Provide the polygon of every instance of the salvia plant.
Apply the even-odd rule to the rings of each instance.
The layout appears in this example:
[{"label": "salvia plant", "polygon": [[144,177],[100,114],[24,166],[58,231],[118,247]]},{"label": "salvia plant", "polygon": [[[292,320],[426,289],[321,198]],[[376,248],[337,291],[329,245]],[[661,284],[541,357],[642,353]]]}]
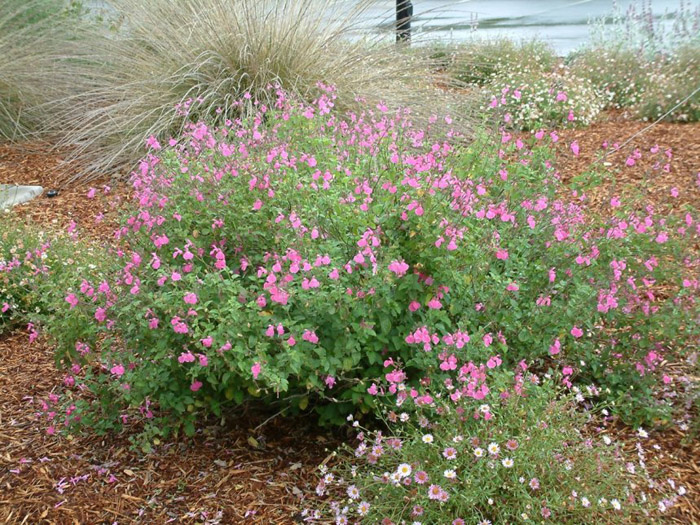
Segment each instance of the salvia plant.
[{"label": "salvia plant", "polygon": [[662,364],[683,354],[684,342],[697,335],[697,260],[685,249],[698,238],[698,218],[690,211],[670,216],[613,195],[607,215],[587,213],[584,196],[565,192],[551,159],[551,143],[559,138],[542,130],[522,139],[502,128],[464,147],[458,134],[432,129],[451,120],[434,118],[425,130],[412,125],[409,111],[390,112],[382,103],[347,115],[334,110],[334,89],[322,85],[323,95],[307,106],[278,91],[273,105],[258,104],[255,116],[213,128],[202,122],[190,125],[184,136],[164,144],[148,139],[149,152],[132,178],[134,201],[117,233],[115,255],[120,269],[101,279],[80,278],[65,289],[55,308],[63,321],[46,326],[57,345],[57,360],[68,367],[65,395],[48,403],[45,412],[50,431],[83,426],[105,432],[135,422],[147,439],[182,430],[191,435],[207,412],[221,417],[226,406],[256,399],[289,414],[314,409],[324,423],[343,423],[347,415],[374,412],[386,361],[394,359],[412,379],[438,377],[461,362],[514,364],[526,359],[534,369],[559,371],[564,388],[586,383],[618,413],[635,422],[666,418],[662,390],[671,380]]}]

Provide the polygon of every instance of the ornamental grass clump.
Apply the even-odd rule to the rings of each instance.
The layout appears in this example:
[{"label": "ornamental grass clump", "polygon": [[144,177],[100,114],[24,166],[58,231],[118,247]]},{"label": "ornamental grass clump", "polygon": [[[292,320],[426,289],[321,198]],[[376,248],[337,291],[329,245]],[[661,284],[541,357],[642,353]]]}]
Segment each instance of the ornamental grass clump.
[{"label": "ornamental grass clump", "polygon": [[60,28],[61,1],[39,0],[27,2],[15,0],[7,0],[0,3],[0,140],[15,141],[25,138],[29,133],[36,131],[42,122],[40,116],[36,111],[37,106],[49,99],[46,92],[52,89],[51,85],[45,85],[46,78],[37,72],[39,64],[46,65],[42,57],[51,52],[53,39]]},{"label": "ornamental grass clump", "polygon": [[643,438],[637,442],[637,455],[625,452],[602,428],[593,429],[590,421],[593,414],[584,410],[590,390],[571,394],[560,391],[552,377],[533,375],[523,361],[513,372],[490,360],[485,366],[463,361],[443,373],[439,381],[425,381],[417,389],[405,382],[399,363],[386,363],[386,379],[382,386],[387,404],[382,430],[365,429],[350,416],[349,420],[358,431],[355,442],[340,449],[320,467],[320,480],[316,488],[316,504],[302,512],[305,523],[453,524],[501,525],[516,523],[594,524],[650,522],[659,518],[688,491],[672,480],[662,481],[651,475],[646,465]]},{"label": "ornamental grass clump", "polygon": [[45,327],[57,344],[57,358],[72,368],[71,381],[80,388],[64,395],[69,411],[51,409],[50,428],[81,426],[106,431],[133,421],[147,437],[182,430],[191,434],[207,413],[224,416],[226,406],[256,400],[289,414],[313,409],[324,423],[342,423],[347,414],[375,411],[378,383],[388,359],[402,362],[410,378],[433,377],[463,361],[517,363],[524,359],[543,369],[560,370],[564,387],[585,382],[629,421],[647,421],[663,416],[668,405],[656,396],[666,380],[664,364],[683,354],[683,344],[697,335],[697,260],[685,250],[697,240],[698,218],[691,212],[667,215],[614,197],[606,214],[588,215],[584,200],[567,200],[550,156],[555,133],[535,132],[527,144],[506,131],[485,135],[468,147],[458,147],[460,136],[439,131],[451,118],[432,119],[427,129],[412,124],[409,111],[391,111],[382,103],[348,115],[336,110],[336,92],[321,85],[322,96],[309,105],[278,91],[273,105],[257,103],[258,114],[214,127],[204,122],[189,125],[184,136],[165,143],[149,138],[150,152],[133,175],[134,202],[117,234],[116,258],[121,269],[100,281],[74,282],[55,309],[61,315]]},{"label": "ornamental grass clump", "polygon": [[[228,119],[254,114],[253,100],[269,105],[275,102],[270,87],[277,85],[309,102],[318,96],[317,82],[336,85],[338,97],[336,103],[346,108],[357,107],[356,97],[376,102],[383,97],[393,106],[434,107],[439,103],[446,104],[447,93],[437,91],[431,84],[428,63],[418,54],[407,54],[362,35],[357,26],[358,17],[370,4],[364,0],[348,8],[347,3],[330,0],[196,0],[170,1],[111,0],[114,20],[122,20],[117,30],[108,31],[97,27],[83,30],[85,41],[69,43],[60,67],[74,72],[79,91],[52,102],[58,113],[52,129],[79,166],[73,178],[88,179],[96,175],[133,169],[140,157],[143,141],[151,135],[163,140],[181,133],[187,120],[205,119],[211,124],[222,124]],[[241,99],[245,104],[232,104]]]}]

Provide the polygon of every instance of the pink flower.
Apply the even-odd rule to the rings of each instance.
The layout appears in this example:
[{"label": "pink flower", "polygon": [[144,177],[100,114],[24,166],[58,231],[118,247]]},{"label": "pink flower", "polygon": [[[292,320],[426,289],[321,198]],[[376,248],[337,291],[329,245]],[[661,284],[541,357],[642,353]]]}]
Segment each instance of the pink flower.
[{"label": "pink flower", "polygon": [[146,145],[155,150],[160,150],[161,146],[157,139],[152,135],[146,139]]},{"label": "pink flower", "polygon": [[488,333],[483,336],[483,342],[486,347],[488,347],[492,344],[493,340],[491,333]]},{"label": "pink flower", "polygon": [[487,366],[490,370],[491,369],[495,368],[501,364],[502,362],[501,358],[497,355],[490,358],[487,362]]},{"label": "pink flower", "polygon": [[435,297],[433,297],[427,304],[427,306],[431,309],[435,309],[437,310],[442,308],[442,303]]},{"label": "pink flower", "polygon": [[120,364],[118,365],[114,365],[110,370],[110,372],[118,377],[121,377],[125,372],[124,366]]},{"label": "pink flower", "polygon": [[406,274],[409,268],[408,264],[404,261],[398,261],[394,260],[389,264],[388,269],[393,272],[399,277],[400,277]]},{"label": "pink flower", "polygon": [[506,290],[511,291],[517,291],[519,290],[519,286],[514,282],[511,282],[506,288]]},{"label": "pink flower", "polygon": [[260,373],[261,369],[261,365],[258,361],[251,367],[251,371],[255,380],[257,379]]},{"label": "pink flower", "polygon": [[420,309],[421,305],[420,303],[416,301],[412,301],[409,305],[408,309],[410,310],[408,311],[414,312]]},{"label": "pink flower", "polygon": [[574,156],[578,156],[579,154],[579,146],[577,141],[573,141],[570,146]]},{"label": "pink flower", "polygon": [[615,196],[611,198],[610,203],[611,207],[617,207],[621,206],[621,202],[619,198],[620,197]]},{"label": "pink flower", "polygon": [[[71,309],[77,306],[78,302],[78,298],[75,294],[71,293],[65,297],[65,301],[69,303]],[[4,309],[3,312],[5,311]]]},{"label": "pink flower", "polygon": [[305,331],[302,336],[302,339],[312,343],[315,344],[319,341],[318,337],[314,331],[306,330]]},{"label": "pink flower", "polygon": [[203,385],[204,384],[200,381],[198,380],[194,380],[190,386],[190,390],[194,392],[197,392]]},{"label": "pink flower", "polygon": [[497,250],[496,254],[496,258],[502,260],[507,260],[509,256],[508,251],[504,249],[501,248]]},{"label": "pink flower", "polygon": [[10,308],[10,305],[6,302],[4,302],[2,306],[1,312],[3,313],[7,312]]},{"label": "pink flower", "polygon": [[95,319],[99,322],[104,322],[106,318],[106,312],[105,308],[99,308],[98,307],[94,315]]},{"label": "pink flower", "polygon": [[184,302],[188,304],[193,305],[197,304],[198,300],[198,298],[196,294],[191,292],[184,295]]},{"label": "pink flower", "polygon": [[554,342],[549,348],[549,354],[553,356],[559,354],[561,350],[561,344],[558,338],[557,337]]},{"label": "pink flower", "polygon": [[172,272],[171,277],[172,281],[176,282],[181,280],[182,277],[180,276],[182,275],[177,272]]},{"label": "pink flower", "polygon": [[176,316],[171,320],[171,324],[175,333],[184,334],[188,333],[188,328],[186,324],[178,317]]},{"label": "pink flower", "polygon": [[208,336],[205,338],[200,339],[200,342],[204,347],[209,348],[211,347],[213,342],[213,338],[210,336]]},{"label": "pink flower", "polygon": [[583,332],[579,327],[575,326],[571,329],[571,331],[570,332],[572,336],[576,338],[580,338],[583,334]]},{"label": "pink flower", "polygon": [[193,354],[192,353],[188,351],[189,352],[182,352],[178,358],[178,362],[182,364],[182,363],[189,362],[194,362],[195,358]]},{"label": "pink flower", "polygon": [[336,379],[332,376],[328,375],[325,379],[324,381],[328,388],[333,388],[333,387],[336,383]]}]

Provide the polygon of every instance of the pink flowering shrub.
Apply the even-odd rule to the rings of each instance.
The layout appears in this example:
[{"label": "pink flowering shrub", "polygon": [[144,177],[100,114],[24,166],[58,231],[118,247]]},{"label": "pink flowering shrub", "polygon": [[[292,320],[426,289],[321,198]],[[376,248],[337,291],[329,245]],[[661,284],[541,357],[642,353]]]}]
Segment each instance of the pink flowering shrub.
[{"label": "pink flowering shrub", "polygon": [[[48,327],[58,342],[59,357],[74,368],[71,381],[96,395],[75,401],[76,410],[59,419],[59,424],[118,425],[133,419],[145,421],[154,432],[180,427],[193,433],[200,409],[219,415],[224,404],[254,398],[283,406],[287,414],[313,407],[325,422],[342,422],[349,412],[372,410],[386,362],[400,361],[411,378],[441,375],[465,359],[491,367],[528,358],[536,367],[561,369],[566,387],[577,381],[598,383],[600,395],[614,400],[631,419],[646,419],[659,412],[653,399],[665,361],[674,358],[667,342],[678,345],[692,334],[697,278],[692,276],[697,260],[683,256],[683,245],[697,238],[698,220],[689,213],[677,219],[624,203],[604,218],[588,217],[584,204],[561,199],[563,189],[550,159],[549,135],[535,134],[530,145],[507,134],[482,138],[467,148],[457,148],[459,137],[413,127],[408,112],[388,113],[383,105],[345,116],[334,111],[334,93],[330,89],[311,106],[297,105],[280,92],[274,108],[260,105],[257,117],[212,129],[205,123],[193,124],[183,138],[165,145],[149,139],[150,152],[133,176],[134,205],[118,233],[120,270],[104,280],[73,285],[59,308],[62,321]],[[667,283],[663,296],[651,290],[654,283]]]},{"label": "pink flowering shrub", "polygon": [[522,362],[513,373],[460,362],[460,367],[439,382],[415,388],[402,383],[385,412],[385,430],[368,430],[353,422],[358,431],[355,444],[342,448],[328,463],[321,466],[315,506],[302,512],[306,523],[457,524],[501,524],[529,522],[567,524],[652,522],[687,492],[672,480],[660,481],[646,469],[644,439],[637,441],[637,455],[626,453],[603,428],[585,430],[591,414],[580,409],[587,402],[583,394],[563,395],[550,378],[534,376]]}]

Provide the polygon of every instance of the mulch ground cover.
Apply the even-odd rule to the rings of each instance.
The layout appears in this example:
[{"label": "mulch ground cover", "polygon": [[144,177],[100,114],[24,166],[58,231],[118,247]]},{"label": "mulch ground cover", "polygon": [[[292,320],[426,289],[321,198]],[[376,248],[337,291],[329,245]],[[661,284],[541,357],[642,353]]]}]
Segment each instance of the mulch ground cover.
[{"label": "mulch ground cover", "polygon": [[[316,483],[316,468],[341,441],[340,437],[315,426],[312,418],[284,419],[253,411],[230,414],[224,423],[214,422],[193,436],[162,444],[146,455],[131,450],[128,436],[49,436],[36,417],[40,402],[62,386],[63,373],[55,368],[51,346],[43,340],[29,346],[27,334],[21,330],[0,336],[0,523],[54,524],[150,523],[245,523],[290,524],[299,522],[298,514],[305,504],[304,495],[311,493]],[[629,120],[621,113],[609,113],[604,120],[586,129],[559,132],[557,167],[566,183],[590,170],[591,162],[608,163],[617,176],[605,179],[600,187],[588,192],[589,204],[605,211],[611,197],[638,194],[657,209],[690,205],[700,209],[700,124],[659,124],[641,134],[620,149],[599,160],[604,142],[620,144],[649,124]],[[110,239],[116,223],[117,210],[129,195],[128,185],[107,179],[63,187],[59,156],[38,145],[20,149],[0,145],[0,183],[41,185],[46,189],[59,189],[59,196],[38,198],[13,210],[11,220],[29,220],[45,228],[65,229],[74,221],[79,231],[94,241]],[[661,469],[689,491],[666,517],[667,523],[700,524],[700,442],[675,426],[666,430],[653,432],[644,442],[649,466]],[[607,429],[635,453],[635,430],[619,425]],[[672,152],[670,172],[654,168],[654,163],[665,156],[669,147]],[[643,153],[634,166],[626,166],[625,160],[636,147]],[[569,145],[577,140],[581,154],[574,156]],[[95,198],[86,198],[89,187],[95,187]],[[648,150],[658,145],[660,153],[652,154]]]},{"label": "mulch ground cover", "polygon": [[19,331],[0,338],[0,523],[100,524],[105,523],[251,523],[282,524],[293,523],[303,504],[303,495],[312,492],[317,482],[314,471],[339,441],[335,436],[314,426],[312,419],[268,419],[262,414],[233,413],[223,425],[213,423],[193,436],[157,446],[152,453],[145,455],[131,449],[128,436],[103,436],[77,435],[69,438],[48,435],[34,416],[40,402],[61,386],[63,374],[54,367],[51,346],[41,342],[29,346],[26,332]]}]

